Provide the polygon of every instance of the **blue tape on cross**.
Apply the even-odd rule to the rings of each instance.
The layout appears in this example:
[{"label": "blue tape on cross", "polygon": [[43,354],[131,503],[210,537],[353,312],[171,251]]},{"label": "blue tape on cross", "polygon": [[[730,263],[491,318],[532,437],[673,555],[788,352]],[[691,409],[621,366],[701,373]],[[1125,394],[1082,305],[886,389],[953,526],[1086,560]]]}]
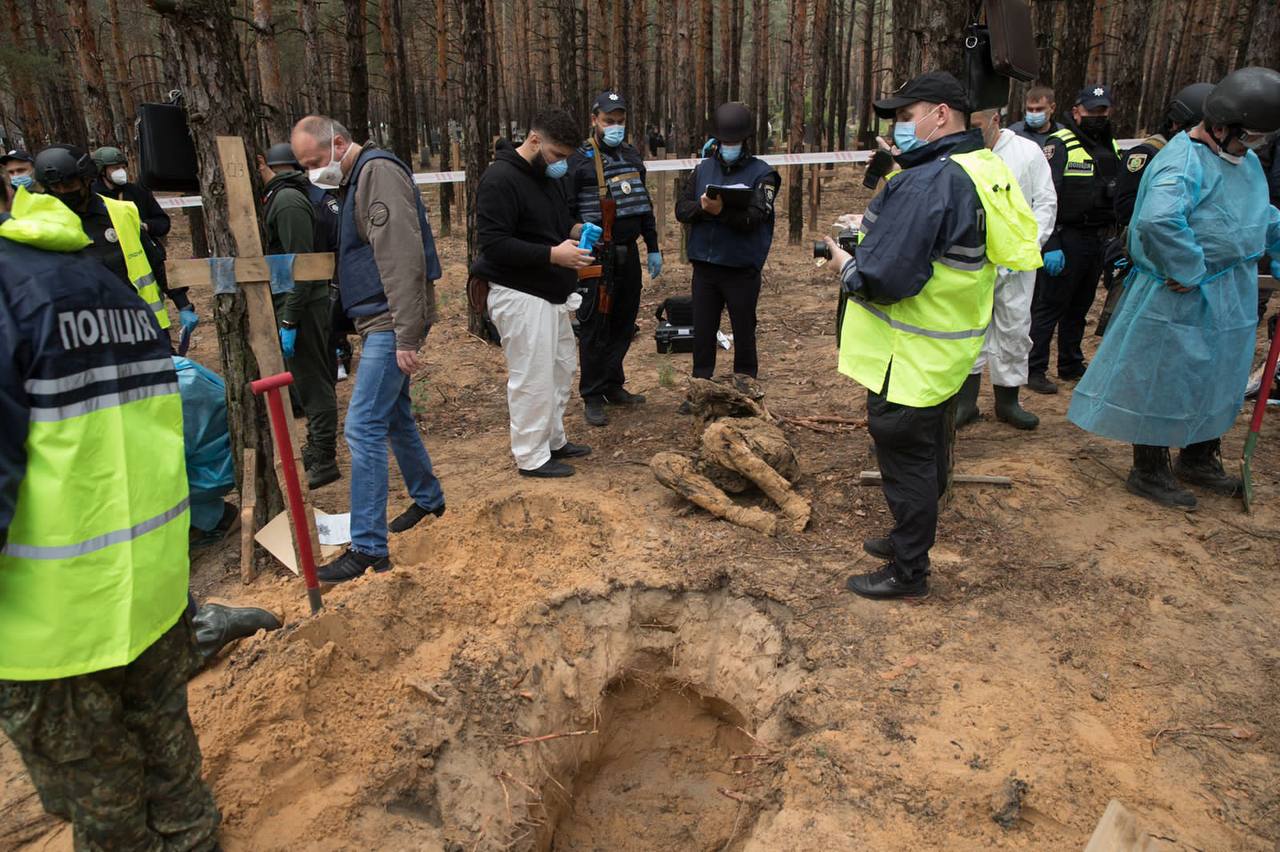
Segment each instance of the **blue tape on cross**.
[{"label": "blue tape on cross", "polygon": [[237,291],[235,272],[235,258],[229,257],[214,257],[208,259],[210,264],[214,293],[218,295],[234,295]]},{"label": "blue tape on cross", "polygon": [[294,289],[293,266],[295,254],[281,254],[279,255],[269,255],[265,257],[270,273],[270,286],[272,294],[288,293]]}]

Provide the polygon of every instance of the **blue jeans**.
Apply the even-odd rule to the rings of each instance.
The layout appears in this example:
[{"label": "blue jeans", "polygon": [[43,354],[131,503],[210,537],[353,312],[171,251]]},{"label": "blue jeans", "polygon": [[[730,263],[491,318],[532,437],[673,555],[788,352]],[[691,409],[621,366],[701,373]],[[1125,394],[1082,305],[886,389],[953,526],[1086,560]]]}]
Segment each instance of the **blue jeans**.
[{"label": "blue jeans", "polygon": [[397,366],[394,331],[370,333],[364,340],[344,429],[351,456],[351,519],[352,549],[362,554],[381,557],[388,554],[386,509],[388,492],[388,467],[387,446],[389,442],[409,493],[418,505],[429,511],[443,506],[445,498],[412,414],[408,378]]}]

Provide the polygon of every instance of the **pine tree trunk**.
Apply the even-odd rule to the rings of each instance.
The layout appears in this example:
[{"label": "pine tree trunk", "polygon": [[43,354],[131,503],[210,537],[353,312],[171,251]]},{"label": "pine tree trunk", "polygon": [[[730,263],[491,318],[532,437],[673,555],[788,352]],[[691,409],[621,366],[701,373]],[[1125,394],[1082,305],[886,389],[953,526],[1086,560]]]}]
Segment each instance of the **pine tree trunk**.
[{"label": "pine tree trunk", "polygon": [[1087,82],[1086,78],[1094,4],[1095,0],[1065,0],[1065,24],[1063,28],[1053,85],[1059,110],[1064,113],[1069,110],[1077,95]]},{"label": "pine tree trunk", "polygon": [[821,132],[825,122],[827,102],[827,89],[829,84],[830,4],[830,0],[814,0],[813,48],[811,64],[814,76],[809,87],[813,94],[813,111],[812,120],[807,129],[806,140],[812,151],[822,144]]},{"label": "pine tree trunk", "polygon": [[90,143],[96,146],[115,143],[115,125],[111,111],[110,102],[97,45],[96,29],[88,8],[87,0],[68,0],[67,7],[72,35],[76,44],[75,52],[79,62],[86,110],[84,118],[87,123]]},{"label": "pine tree trunk", "polygon": [[[475,238],[475,211],[476,191],[481,175],[489,162],[493,129],[488,123],[490,113],[489,104],[494,96],[488,73],[488,49],[486,43],[486,0],[461,0],[464,72],[464,87],[471,102],[465,113],[464,130],[467,212],[467,257],[469,262],[473,259],[477,250]],[[469,306],[469,328],[472,333],[484,336],[484,315],[471,311]]]},{"label": "pine tree trunk", "polygon": [[108,0],[107,8],[111,26],[112,56],[121,114],[120,119],[126,131],[125,137],[117,140],[126,147],[132,147],[132,122],[136,115],[136,103],[131,85],[132,81],[128,64],[118,0]]},{"label": "pine tree trunk", "polygon": [[745,5],[744,0],[732,0],[729,25],[731,30],[730,41],[730,54],[727,60],[727,72],[729,77],[728,92],[728,100],[738,101],[742,100],[741,86],[743,30],[745,19]]},{"label": "pine tree trunk", "polygon": [[379,36],[383,59],[383,69],[388,88],[388,109],[390,149],[405,162],[412,162],[413,153],[409,137],[408,117],[406,113],[407,103],[407,81],[402,64],[402,57],[396,50],[397,33],[402,30],[402,23],[398,18],[398,8],[394,0],[379,0]]},{"label": "pine tree trunk", "polygon": [[[298,0],[298,22],[303,36],[304,58],[304,73],[308,81],[326,81],[318,31],[317,0]],[[320,83],[302,87],[304,109],[309,113],[329,114],[330,108],[327,96],[328,87]]]},{"label": "pine tree trunk", "polygon": [[693,42],[691,35],[693,0],[675,0],[677,12],[675,45],[677,50],[676,73],[669,80],[670,101],[676,122],[673,128],[672,144],[683,157],[700,146],[701,140],[694,142],[694,121],[697,100],[696,87],[692,97],[685,87],[681,98],[681,90],[692,78]]},{"label": "pine tree trunk", "polygon": [[648,0],[630,0],[628,11],[630,15],[630,50],[626,60],[628,64],[630,114],[628,118],[632,143],[645,156],[649,156],[647,130],[650,114],[647,74],[649,46],[650,42],[648,28]]},{"label": "pine tree trunk", "polygon": [[365,0],[343,0],[346,14],[346,34],[349,95],[348,104],[347,126],[356,142],[362,143],[370,139],[369,114],[369,82],[366,39],[367,31]]},{"label": "pine tree trunk", "polygon": [[1274,0],[1260,0],[1257,6],[1249,27],[1248,47],[1245,53],[1244,65],[1253,66],[1262,66],[1275,69],[1280,66],[1280,8]]},{"label": "pine tree trunk", "polygon": [[258,72],[261,85],[262,102],[265,107],[267,132],[272,143],[287,140],[291,128],[285,108],[278,49],[276,43],[272,0],[253,0],[253,27],[256,37],[256,55]]},{"label": "pine tree trunk", "polygon": [[[44,141],[46,133],[34,93],[36,88],[34,78],[30,75],[21,81],[21,86],[15,85],[15,100],[21,124],[21,131],[27,150],[36,150],[38,142]],[[23,16],[17,0],[5,0],[5,11],[14,48],[24,53],[28,51],[23,30]],[[30,94],[23,97],[23,90]],[[20,81],[11,80],[11,85]]]},{"label": "pine tree trunk", "polygon": [[[79,85],[68,74],[57,74],[50,98],[50,113],[55,118],[50,129],[54,140],[86,149],[90,148],[90,139],[86,122],[85,100]],[[75,69],[82,60],[81,55],[73,51],[70,25],[64,10],[53,0],[38,0],[33,8],[33,20],[37,41],[42,47],[42,52],[49,53],[43,46],[51,43],[61,69]]]},{"label": "pine tree trunk", "polygon": [[[182,83],[191,135],[196,151],[208,243],[215,256],[232,256],[238,253],[232,233],[223,176],[217,153],[216,136],[229,135],[252,141],[260,136],[258,119],[250,98],[238,41],[228,5],[220,0],[190,0],[171,5],[162,0],[148,0],[161,14],[165,40],[174,51],[184,78]],[[225,380],[232,455],[239,470],[246,446],[257,449],[258,465],[256,487],[259,496],[254,518],[259,527],[284,507],[273,468],[274,453],[264,405],[249,389],[249,382],[259,377],[259,368],[249,345],[248,320],[244,294],[216,296],[215,310],[222,374]]]},{"label": "pine tree trunk", "polygon": [[1116,73],[1112,79],[1113,101],[1113,123],[1119,136],[1126,136],[1136,132],[1141,98],[1142,77],[1148,32],[1147,19],[1149,10],[1136,3],[1121,4],[1118,12],[1120,19],[1118,30],[1119,43],[1123,46],[1117,58]]},{"label": "pine tree trunk", "polygon": [[559,48],[559,69],[560,89],[565,95],[566,106],[571,115],[578,124],[586,126],[584,108],[572,94],[581,91],[583,87],[579,77],[578,56],[578,12],[576,0],[558,0]]},{"label": "pine tree trunk", "polygon": [[713,67],[720,69],[720,75],[715,87],[715,94],[713,106],[726,102],[730,99],[730,75],[729,70],[732,59],[732,45],[733,33],[731,0],[719,0],[719,10],[720,58],[719,62],[713,62]]},{"label": "pine tree trunk", "polygon": [[[808,26],[808,0],[794,0],[791,21],[791,50],[787,71],[789,83],[789,121],[788,152],[793,153],[802,153],[805,133],[805,93],[807,89],[807,62],[805,37]],[[793,245],[800,244],[803,233],[803,169],[799,166],[789,166],[787,179],[788,189],[789,242]]]},{"label": "pine tree trunk", "polygon": [[752,105],[756,113],[756,145],[762,151],[767,152],[769,145],[769,75],[770,53],[770,7],[769,0],[755,0],[753,10],[754,19]]},{"label": "pine tree trunk", "polygon": [[[436,22],[436,80],[440,109],[438,117],[441,137],[440,171],[449,171],[451,167],[451,140],[449,130],[450,120],[454,113],[449,94],[447,56],[447,42],[448,20],[446,0],[435,0]],[[440,208],[439,229],[441,236],[451,236],[451,208],[454,198],[454,192],[452,183],[441,183],[439,187]]]}]

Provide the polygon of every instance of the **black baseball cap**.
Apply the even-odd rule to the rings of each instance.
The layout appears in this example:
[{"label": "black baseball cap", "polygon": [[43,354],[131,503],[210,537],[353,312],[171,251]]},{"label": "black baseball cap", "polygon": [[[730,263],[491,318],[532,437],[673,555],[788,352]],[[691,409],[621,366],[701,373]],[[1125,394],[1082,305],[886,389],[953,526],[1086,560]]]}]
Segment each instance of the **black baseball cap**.
[{"label": "black baseball cap", "polygon": [[1075,103],[1087,109],[1094,109],[1112,106],[1111,91],[1106,84],[1096,84],[1083,88],[1078,95]]},{"label": "black baseball cap", "polygon": [[881,118],[894,119],[897,110],[921,101],[936,104],[945,104],[952,108],[967,114],[971,111],[966,90],[954,76],[946,72],[928,72],[910,80],[890,96],[874,102],[875,113]]},{"label": "black baseball cap", "polygon": [[601,112],[606,113],[620,110],[627,111],[625,99],[618,93],[611,91],[605,91],[600,94],[593,104],[593,112]]},{"label": "black baseball cap", "polygon": [[10,150],[0,158],[0,165],[4,165],[11,161],[33,162],[33,157],[25,151],[17,149]]}]

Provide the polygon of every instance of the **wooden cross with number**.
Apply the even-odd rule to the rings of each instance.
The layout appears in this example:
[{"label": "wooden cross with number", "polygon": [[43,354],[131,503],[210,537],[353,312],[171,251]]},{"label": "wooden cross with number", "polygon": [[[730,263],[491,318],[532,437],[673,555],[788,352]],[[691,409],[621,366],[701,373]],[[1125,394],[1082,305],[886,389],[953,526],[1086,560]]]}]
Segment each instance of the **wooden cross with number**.
[{"label": "wooden cross with number", "polygon": [[[218,137],[216,141],[225,185],[230,225],[237,250],[234,265],[235,280],[245,293],[249,326],[249,344],[263,377],[285,372],[270,289],[270,270],[263,252],[249,167],[243,141],[237,137]],[[212,284],[213,268],[210,259],[168,260],[166,267],[169,284],[174,287]],[[326,280],[332,278],[335,262],[333,253],[296,254],[293,266],[294,280]],[[284,412],[295,456],[290,460],[275,459],[275,470],[282,494],[286,492],[283,463],[294,464],[300,482],[305,483],[297,434],[290,405],[285,404]],[[254,449],[248,448],[243,471],[243,511],[252,507],[256,459]],[[251,523],[245,523],[243,531],[242,576],[245,582],[252,579],[252,562],[248,557],[252,534]],[[304,502],[312,552],[319,555],[320,549],[310,497],[304,490]]]}]

